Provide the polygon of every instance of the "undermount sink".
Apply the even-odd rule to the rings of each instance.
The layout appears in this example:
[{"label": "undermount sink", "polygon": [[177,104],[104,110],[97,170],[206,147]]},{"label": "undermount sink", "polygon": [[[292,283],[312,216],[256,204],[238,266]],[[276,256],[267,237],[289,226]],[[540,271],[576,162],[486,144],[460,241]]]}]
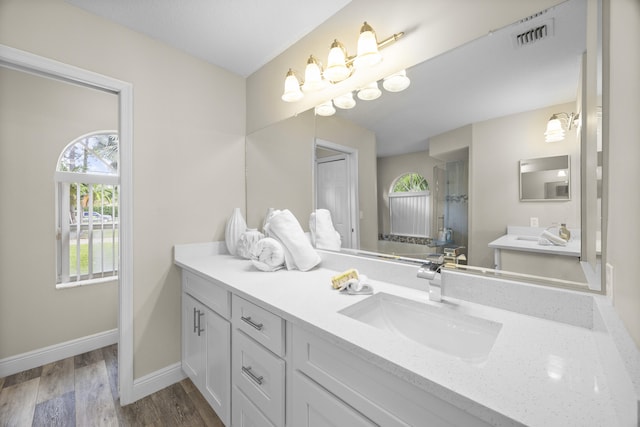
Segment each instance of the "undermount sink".
[{"label": "undermount sink", "polygon": [[392,332],[412,341],[455,357],[478,364],[486,359],[494,344],[502,324],[473,316],[456,312],[452,308],[445,305],[431,305],[380,292],[340,311],[339,313],[361,322],[380,329]]}]

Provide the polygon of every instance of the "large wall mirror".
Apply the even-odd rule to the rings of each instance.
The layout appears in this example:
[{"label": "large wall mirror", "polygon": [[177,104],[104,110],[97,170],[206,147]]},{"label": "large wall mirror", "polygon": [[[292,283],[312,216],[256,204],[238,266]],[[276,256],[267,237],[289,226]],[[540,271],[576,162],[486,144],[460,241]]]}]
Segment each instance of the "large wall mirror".
[{"label": "large wall mirror", "polygon": [[[401,93],[384,92],[376,101],[359,101],[352,110],[339,110],[331,117],[320,117],[311,110],[247,136],[247,214],[250,225],[258,226],[268,208],[291,208],[306,229],[309,215],[318,205],[316,163],[330,145],[332,153],[352,160],[356,156],[357,171],[348,172],[357,179],[357,203],[351,204],[349,217],[357,220],[342,250],[420,260],[433,253],[456,247],[470,270],[490,271],[496,267],[495,252],[488,244],[506,233],[509,226],[548,228],[563,223],[573,231],[572,237],[581,240],[582,253],[572,260],[583,272],[581,279],[562,285],[584,290],[601,290],[598,281],[599,261],[600,194],[597,190],[598,151],[596,114],[601,98],[598,82],[600,50],[598,37],[600,21],[597,1],[569,0],[549,9],[533,19],[521,21],[405,70],[412,84]],[[393,216],[388,202],[394,181],[408,172],[425,177],[429,220],[428,235],[395,235],[391,233]],[[567,199],[529,203],[520,200],[519,160],[560,156],[567,159]],[[581,113],[582,121],[575,124],[562,141],[546,143],[544,133],[550,117],[558,113]],[[518,34],[546,24],[545,37],[523,46],[517,44]],[[535,276],[552,285],[557,277],[552,263],[540,264]],[[286,175],[279,184],[269,183],[295,163],[297,176]],[[259,157],[259,151],[269,150],[267,157]],[[290,137],[296,133],[300,137],[294,142]],[[267,169],[274,177],[265,179]],[[291,152],[286,140],[295,146]]]}]

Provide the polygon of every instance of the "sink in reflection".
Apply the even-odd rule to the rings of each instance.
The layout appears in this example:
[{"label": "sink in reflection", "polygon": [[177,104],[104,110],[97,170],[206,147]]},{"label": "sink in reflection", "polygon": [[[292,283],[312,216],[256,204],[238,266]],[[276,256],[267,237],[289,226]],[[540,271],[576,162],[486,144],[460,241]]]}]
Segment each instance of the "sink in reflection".
[{"label": "sink in reflection", "polygon": [[519,236],[515,239],[517,240],[521,240],[538,242],[540,238],[537,236]]},{"label": "sink in reflection", "polygon": [[456,309],[445,304],[437,305],[422,303],[385,293],[378,293],[340,311],[339,313],[374,327],[394,333],[412,341],[455,357],[478,364],[486,359],[493,346],[503,324],[454,311]]}]

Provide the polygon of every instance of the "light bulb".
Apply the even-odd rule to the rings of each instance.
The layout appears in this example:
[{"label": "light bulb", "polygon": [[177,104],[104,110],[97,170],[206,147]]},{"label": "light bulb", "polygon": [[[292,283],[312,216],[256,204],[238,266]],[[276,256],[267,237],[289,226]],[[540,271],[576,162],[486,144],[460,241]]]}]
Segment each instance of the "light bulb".
[{"label": "light bulb", "polygon": [[324,78],[332,82],[339,82],[346,79],[351,75],[351,71],[346,64],[346,59],[347,55],[343,45],[335,39],[331,46],[327,62],[327,67],[324,73]]},{"label": "light bulb", "polygon": [[378,45],[375,32],[371,26],[366,22],[364,22],[358,39],[357,50],[357,56],[354,62],[356,68],[363,67],[370,67],[379,63],[383,59],[378,49]]},{"label": "light bulb", "polygon": [[370,100],[374,100],[380,97],[382,93],[380,90],[376,81],[375,81],[368,84],[364,87],[359,90],[357,95],[359,99],[368,101]]},{"label": "light bulb", "polygon": [[295,102],[299,100],[304,96],[300,89],[299,82],[295,75],[290,68],[285,79],[284,92],[282,96],[282,100],[286,102]]},{"label": "light bulb", "polygon": [[565,131],[560,120],[556,114],[553,114],[549,120],[547,124],[546,130],[544,134],[546,142],[557,142],[563,140],[565,136]]},{"label": "light bulb", "polygon": [[334,105],[339,108],[344,109],[350,109],[354,107],[355,107],[356,103],[353,97],[353,96],[352,92],[348,92],[335,98],[333,100]]},{"label": "light bulb", "polygon": [[307,65],[305,71],[305,80],[302,86],[302,90],[305,92],[311,92],[320,90],[326,87],[326,83],[322,77],[322,72],[319,64],[312,54],[307,61]]},{"label": "light bulb", "polygon": [[390,92],[399,92],[407,88],[410,84],[410,79],[406,75],[406,70],[402,70],[384,78],[383,85],[384,89]]},{"label": "light bulb", "polygon": [[333,105],[331,100],[329,100],[315,107],[315,114],[321,116],[332,116],[336,111]]}]

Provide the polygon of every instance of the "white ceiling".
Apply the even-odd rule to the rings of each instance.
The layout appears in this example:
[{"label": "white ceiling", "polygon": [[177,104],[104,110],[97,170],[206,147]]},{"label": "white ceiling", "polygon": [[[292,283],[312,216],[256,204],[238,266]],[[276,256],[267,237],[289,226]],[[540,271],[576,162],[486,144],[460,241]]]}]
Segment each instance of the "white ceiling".
[{"label": "white ceiling", "polygon": [[247,77],[277,56],[351,1],[349,0],[302,1],[298,0],[65,0],[76,6],[170,45],[241,76]]},{"label": "white ceiling", "polygon": [[[354,109],[337,113],[376,132],[378,157],[426,150],[430,137],[471,123],[575,100],[579,70],[579,56],[585,49],[586,2],[582,0],[567,0],[533,19],[511,25],[440,56],[410,68],[407,72],[412,81],[411,86],[402,93],[385,93],[376,101],[359,101]],[[346,5],[352,0],[333,0],[311,1],[289,0],[65,0],[72,4],[161,41],[241,76],[247,77],[281,53]],[[529,46],[516,49],[513,45],[513,35],[543,22],[553,22],[553,36]]]}]

